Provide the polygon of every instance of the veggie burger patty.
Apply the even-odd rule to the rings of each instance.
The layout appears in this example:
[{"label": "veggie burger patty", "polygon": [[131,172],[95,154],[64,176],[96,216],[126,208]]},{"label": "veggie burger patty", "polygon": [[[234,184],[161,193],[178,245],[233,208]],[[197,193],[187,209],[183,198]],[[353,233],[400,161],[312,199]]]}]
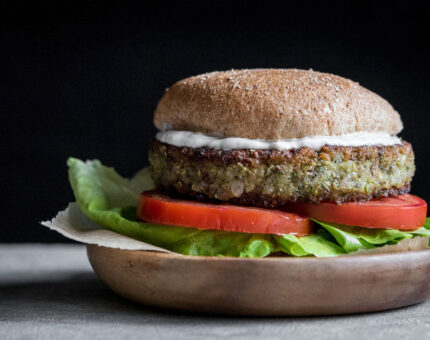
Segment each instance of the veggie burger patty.
[{"label": "veggie burger patty", "polygon": [[366,146],[356,147],[334,146],[324,146],[318,151],[305,147],[299,149],[281,150],[224,150],[205,148],[177,147],[154,139],[151,144],[149,158],[153,173],[153,178],[158,188],[189,195],[197,196],[240,204],[275,208],[288,202],[304,201],[317,203],[323,200],[327,200],[339,203],[350,201],[365,201],[375,198],[401,194],[409,192],[411,180],[415,172],[414,157],[411,145],[404,141],[400,144],[389,146]]}]

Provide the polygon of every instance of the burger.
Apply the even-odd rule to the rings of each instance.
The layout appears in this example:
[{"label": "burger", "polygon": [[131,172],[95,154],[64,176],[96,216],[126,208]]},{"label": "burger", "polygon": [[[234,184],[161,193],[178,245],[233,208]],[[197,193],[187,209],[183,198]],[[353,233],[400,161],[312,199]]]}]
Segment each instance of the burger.
[{"label": "burger", "polygon": [[190,255],[256,257],[275,256],[334,256],[367,252],[402,251],[428,248],[430,224],[426,219],[427,205],[425,201],[409,193],[415,169],[412,145],[397,136],[403,128],[400,116],[386,100],[350,80],[334,75],[307,70],[287,69],[253,69],[208,73],[181,80],[165,91],[154,112],[154,124],[159,130],[149,147],[149,166],[130,180],[123,178],[112,169],[104,166],[98,161],[83,162],[73,158],[69,159],[69,176],[78,204],[86,215],[107,229],[180,253]]}]

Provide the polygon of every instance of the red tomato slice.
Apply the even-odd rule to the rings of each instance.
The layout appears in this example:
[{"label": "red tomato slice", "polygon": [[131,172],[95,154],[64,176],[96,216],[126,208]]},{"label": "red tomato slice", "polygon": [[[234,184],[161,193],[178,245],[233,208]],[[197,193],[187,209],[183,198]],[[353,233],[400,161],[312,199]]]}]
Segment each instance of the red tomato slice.
[{"label": "red tomato slice", "polygon": [[185,200],[173,199],[164,194],[152,191],[148,191],[141,194],[138,204],[137,212],[138,218],[144,221],[170,225],[203,229],[208,229],[252,233],[279,234],[291,234],[297,236],[303,236],[311,234],[314,230],[313,223],[309,218],[301,216],[295,213],[290,213],[277,210],[238,206],[223,204],[211,204]]},{"label": "red tomato slice", "polygon": [[427,213],[427,203],[422,199],[416,196],[408,194],[364,202],[354,202],[339,204],[328,202],[323,202],[319,204],[301,203],[289,204],[285,207],[286,211],[291,211],[296,212],[317,220],[355,226],[371,228],[384,228],[404,230],[411,230],[416,229],[424,225]]}]

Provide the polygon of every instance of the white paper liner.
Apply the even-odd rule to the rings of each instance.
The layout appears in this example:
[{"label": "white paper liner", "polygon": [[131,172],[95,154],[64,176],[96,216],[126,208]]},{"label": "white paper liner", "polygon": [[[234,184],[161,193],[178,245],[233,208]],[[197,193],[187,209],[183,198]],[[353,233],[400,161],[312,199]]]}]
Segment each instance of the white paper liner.
[{"label": "white paper liner", "polygon": [[168,253],[172,253],[165,249],[140,241],[131,238],[105,229],[101,227],[92,221],[84,214],[76,203],[69,203],[68,207],[63,211],[59,212],[51,221],[45,221],[40,223],[70,239],[87,244],[93,244],[105,247],[116,248],[127,250],[137,250],[156,251]]}]

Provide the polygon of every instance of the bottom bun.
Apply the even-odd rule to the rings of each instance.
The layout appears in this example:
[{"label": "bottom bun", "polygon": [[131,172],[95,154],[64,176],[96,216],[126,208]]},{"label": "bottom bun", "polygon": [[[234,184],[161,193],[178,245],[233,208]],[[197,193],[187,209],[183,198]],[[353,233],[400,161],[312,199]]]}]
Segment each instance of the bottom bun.
[{"label": "bottom bun", "polygon": [[394,245],[387,245],[371,249],[361,250],[347,254],[348,255],[362,255],[375,254],[394,253],[412,251],[423,250],[428,248],[429,244],[429,237],[425,236],[417,236],[417,237],[405,239]]}]

